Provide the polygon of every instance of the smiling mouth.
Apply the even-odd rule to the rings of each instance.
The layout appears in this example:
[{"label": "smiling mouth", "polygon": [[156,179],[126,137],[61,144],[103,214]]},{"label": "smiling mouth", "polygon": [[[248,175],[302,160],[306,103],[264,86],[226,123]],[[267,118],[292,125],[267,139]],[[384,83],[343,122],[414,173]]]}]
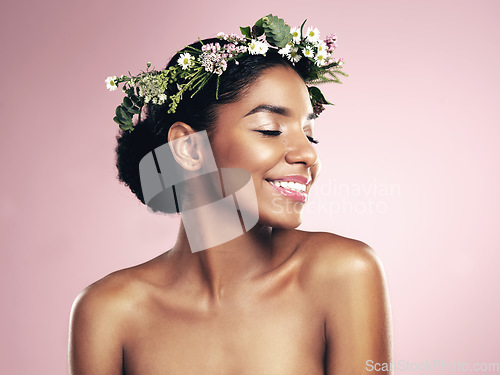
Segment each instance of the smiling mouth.
[{"label": "smiling mouth", "polygon": [[280,180],[266,180],[271,186],[274,190],[278,192],[282,195],[293,200],[304,203],[308,201],[308,195],[306,191],[308,185],[297,182]]}]

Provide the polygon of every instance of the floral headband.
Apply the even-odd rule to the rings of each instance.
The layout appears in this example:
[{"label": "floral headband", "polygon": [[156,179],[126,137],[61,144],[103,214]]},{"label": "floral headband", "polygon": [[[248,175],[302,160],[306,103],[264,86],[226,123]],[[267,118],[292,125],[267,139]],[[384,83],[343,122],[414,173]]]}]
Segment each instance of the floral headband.
[{"label": "floral headband", "polygon": [[[270,14],[257,21],[253,27],[240,27],[242,35],[218,33],[217,37],[228,42],[222,45],[218,43],[202,44],[201,49],[188,46],[181,50],[176,64],[160,71],[150,70],[151,63],[147,63],[147,70],[135,76],[111,76],[105,80],[107,88],[111,91],[117,90],[119,85],[123,83],[123,91],[126,95],[120,105],[116,108],[114,120],[122,130],[132,131],[134,127],[133,120],[134,115],[139,115],[139,123],[143,106],[149,103],[156,105],[168,104],[168,113],[174,113],[184,94],[189,94],[192,99],[206,84],[215,75],[217,79],[216,99],[218,99],[219,80],[230,63],[239,64],[238,59],[250,55],[266,55],[269,49],[277,50],[278,54],[287,59],[294,65],[305,58],[307,68],[302,75],[307,85],[329,82],[341,83],[337,75],[347,76],[342,70],[343,60],[332,56],[337,46],[337,40],[334,34],[327,37],[323,40],[319,39],[319,29],[309,27],[304,35],[304,23],[299,27],[290,28],[282,19]],[[324,109],[324,104],[333,104],[326,100],[320,90],[314,86],[308,86],[309,95],[315,114],[319,115]]]}]

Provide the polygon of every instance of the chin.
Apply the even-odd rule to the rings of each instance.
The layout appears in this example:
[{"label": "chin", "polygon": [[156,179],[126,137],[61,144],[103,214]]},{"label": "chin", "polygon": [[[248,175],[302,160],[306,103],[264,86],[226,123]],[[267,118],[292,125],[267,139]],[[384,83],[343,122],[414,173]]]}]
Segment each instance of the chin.
[{"label": "chin", "polygon": [[286,198],[284,199],[275,199],[271,204],[259,209],[259,223],[268,226],[275,228],[292,229],[296,228],[303,222],[303,209],[304,203],[294,202]]}]

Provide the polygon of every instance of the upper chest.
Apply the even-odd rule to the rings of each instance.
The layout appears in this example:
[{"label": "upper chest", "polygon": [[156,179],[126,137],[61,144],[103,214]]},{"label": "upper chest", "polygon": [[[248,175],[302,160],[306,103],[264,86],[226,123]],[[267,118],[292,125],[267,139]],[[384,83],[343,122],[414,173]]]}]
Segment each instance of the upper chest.
[{"label": "upper chest", "polygon": [[324,336],[324,323],[323,318],[304,290],[292,286],[266,296],[260,296],[239,305],[230,304],[208,309],[201,309],[184,304],[182,296],[178,296],[178,300],[157,300],[151,299],[140,305],[131,316],[127,329],[124,351],[124,363],[127,374],[165,374],[219,374],[223,375],[270,374],[323,374]]}]

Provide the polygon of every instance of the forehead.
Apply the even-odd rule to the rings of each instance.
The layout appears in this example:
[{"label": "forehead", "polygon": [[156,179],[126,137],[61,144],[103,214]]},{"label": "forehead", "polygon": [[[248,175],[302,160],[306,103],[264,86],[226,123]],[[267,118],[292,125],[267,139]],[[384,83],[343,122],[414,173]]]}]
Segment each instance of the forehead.
[{"label": "forehead", "polygon": [[312,111],[312,108],[307,87],[301,77],[292,68],[283,66],[277,66],[265,70],[259,77],[249,90],[245,100],[254,104],[259,101],[266,101],[260,104],[282,105],[298,112],[308,113]]},{"label": "forehead", "polygon": [[224,105],[220,108],[219,115],[221,120],[225,117],[229,117],[235,120],[241,118],[253,109],[259,106],[270,106],[281,107],[289,109],[291,117],[300,118],[307,118],[313,111],[307,87],[301,77],[291,68],[283,66],[276,66],[265,70],[259,77],[250,87],[240,101]]}]

